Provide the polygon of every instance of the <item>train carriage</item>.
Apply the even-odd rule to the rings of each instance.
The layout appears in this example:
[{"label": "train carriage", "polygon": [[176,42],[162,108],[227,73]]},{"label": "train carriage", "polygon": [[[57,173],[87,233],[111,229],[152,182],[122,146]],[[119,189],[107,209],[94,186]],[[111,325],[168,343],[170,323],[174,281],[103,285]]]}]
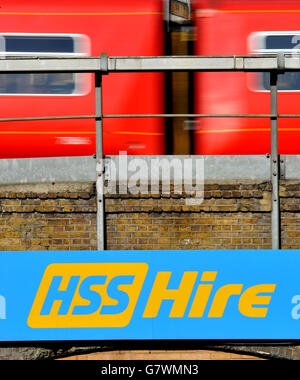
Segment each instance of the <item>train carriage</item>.
[{"label": "train carriage", "polygon": [[[194,0],[194,21],[196,29],[195,55],[232,55],[267,54],[276,53],[280,51],[292,54],[300,52],[300,28],[299,23],[300,1],[254,0]],[[263,73],[229,73],[197,73],[195,77],[195,112],[203,114],[270,114],[269,74]],[[195,154],[263,154],[270,153],[270,120],[266,118],[200,118],[195,121],[194,132]],[[279,75],[278,114],[299,114],[300,88],[300,73],[291,72]],[[279,154],[300,154],[300,119],[280,118],[278,124]]]},{"label": "train carriage", "polygon": [[[162,2],[158,0],[87,0],[83,2],[78,0],[45,1],[31,0],[23,2],[15,0],[5,0],[0,3],[0,57],[27,56],[99,56],[104,52],[111,56],[163,55],[163,31]],[[95,107],[93,74],[50,74],[0,74],[0,118],[48,117],[52,116],[95,115]],[[93,119],[72,119],[70,120],[11,121],[0,123],[0,158],[11,158],[59,156],[80,156],[95,154],[95,123]],[[103,79],[103,114],[156,113],[163,113],[164,101],[163,73],[131,73],[129,74],[111,74]],[[117,154],[121,151],[125,151],[129,154],[163,154],[165,150],[165,136],[163,119],[106,119],[104,123],[104,155]]]}]

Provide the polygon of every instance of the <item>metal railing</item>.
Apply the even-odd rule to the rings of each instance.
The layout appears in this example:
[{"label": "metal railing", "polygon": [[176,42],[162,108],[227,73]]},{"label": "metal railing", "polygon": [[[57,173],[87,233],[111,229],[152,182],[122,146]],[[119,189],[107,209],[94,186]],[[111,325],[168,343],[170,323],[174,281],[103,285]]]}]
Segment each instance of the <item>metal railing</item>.
[{"label": "metal railing", "polygon": [[[105,53],[98,57],[49,58],[43,57],[13,57],[0,60],[0,73],[71,73],[95,73],[95,115],[43,117],[21,118],[0,118],[0,122],[13,121],[44,120],[73,119],[95,119],[96,123],[97,192],[97,244],[99,250],[103,250],[105,246],[104,237],[104,195],[103,146],[103,120],[107,118],[143,118],[147,117],[158,118],[180,118],[184,117],[189,118],[215,117],[230,118],[270,118],[271,134],[271,170],[272,192],[272,249],[280,249],[280,217],[279,194],[279,173],[278,138],[278,118],[299,118],[300,114],[278,114],[278,74],[287,71],[300,71],[300,56],[280,54],[275,55],[243,56],[176,56],[150,57],[108,57]],[[179,71],[228,72],[270,72],[270,114],[126,114],[104,115],[102,107],[102,76],[113,73],[130,72],[166,72],[169,71]]]}]

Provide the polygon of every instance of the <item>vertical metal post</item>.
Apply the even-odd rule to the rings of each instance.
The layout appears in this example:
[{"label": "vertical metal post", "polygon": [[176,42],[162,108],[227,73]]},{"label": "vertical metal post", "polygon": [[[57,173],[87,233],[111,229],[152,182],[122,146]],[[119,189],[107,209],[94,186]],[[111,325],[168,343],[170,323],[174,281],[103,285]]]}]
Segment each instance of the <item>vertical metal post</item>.
[{"label": "vertical metal post", "polygon": [[104,174],[103,151],[103,124],[102,101],[102,74],[99,70],[95,74],[95,102],[96,124],[96,161],[97,159],[96,168],[97,176],[96,180],[97,216],[97,250],[104,250],[105,245],[104,242],[104,236],[105,232],[104,223]]},{"label": "vertical metal post", "polygon": [[170,0],[165,0],[164,5],[164,17],[165,19],[167,32],[171,31],[169,30],[170,28],[169,29],[170,23]]},{"label": "vertical metal post", "polygon": [[272,188],[272,244],[272,249],[280,249],[280,213],[279,190],[279,167],[278,144],[278,79],[278,71],[270,71],[270,86],[271,116],[271,137],[271,166]]}]

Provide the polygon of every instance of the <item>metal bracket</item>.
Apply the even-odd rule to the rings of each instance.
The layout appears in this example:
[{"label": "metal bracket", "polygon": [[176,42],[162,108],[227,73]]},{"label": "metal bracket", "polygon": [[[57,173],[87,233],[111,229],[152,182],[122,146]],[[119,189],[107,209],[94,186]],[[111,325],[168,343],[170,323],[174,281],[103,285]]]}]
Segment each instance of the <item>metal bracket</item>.
[{"label": "metal bracket", "polygon": [[283,52],[279,52],[277,55],[277,67],[279,71],[284,71],[285,69],[285,54]]},{"label": "metal bracket", "polygon": [[102,75],[107,75],[108,73],[108,58],[107,53],[101,53],[100,58],[100,70]]},{"label": "metal bracket", "polygon": [[[286,156],[282,155],[283,156],[278,156],[278,171],[279,179],[281,180],[286,179],[286,165],[287,167],[286,160]],[[277,165],[277,161],[276,159],[273,161],[271,161],[270,169],[271,177],[272,179],[272,176],[276,176],[277,174],[277,169],[276,171]]]},{"label": "metal bracket", "polygon": [[234,65],[235,69],[240,70],[244,69],[244,58],[242,57],[235,57],[234,61]]},{"label": "metal bracket", "polygon": [[280,179],[285,179],[286,177],[286,156],[279,156],[279,165],[280,175]]}]

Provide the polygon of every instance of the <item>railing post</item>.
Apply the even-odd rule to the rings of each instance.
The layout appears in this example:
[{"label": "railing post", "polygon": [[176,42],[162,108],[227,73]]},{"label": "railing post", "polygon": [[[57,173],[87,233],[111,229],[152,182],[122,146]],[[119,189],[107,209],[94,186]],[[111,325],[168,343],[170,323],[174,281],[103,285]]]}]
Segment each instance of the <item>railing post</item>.
[{"label": "railing post", "polygon": [[96,168],[96,188],[97,210],[97,250],[104,250],[105,246],[104,238],[105,234],[104,221],[104,174],[103,151],[103,124],[102,101],[102,75],[101,71],[95,71],[95,103],[96,125],[96,161],[97,159]]},{"label": "railing post", "polygon": [[272,232],[272,249],[280,249],[280,212],[279,189],[279,167],[278,144],[278,71],[270,71],[270,92],[271,123],[271,170],[272,192],[272,214],[271,218]]}]

